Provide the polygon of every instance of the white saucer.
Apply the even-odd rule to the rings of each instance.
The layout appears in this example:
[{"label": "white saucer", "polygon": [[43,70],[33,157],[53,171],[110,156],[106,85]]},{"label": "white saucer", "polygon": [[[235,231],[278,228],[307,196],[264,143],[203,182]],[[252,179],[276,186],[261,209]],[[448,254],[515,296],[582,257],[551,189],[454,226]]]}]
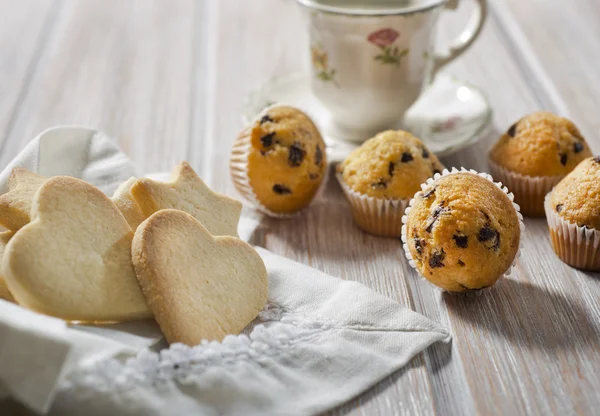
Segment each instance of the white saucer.
[{"label": "white saucer", "polygon": [[[456,152],[478,141],[487,133],[492,117],[492,110],[484,94],[474,87],[447,75],[439,74],[431,85],[406,113],[403,123],[400,119],[398,124],[422,139],[435,154],[445,156]],[[243,122],[248,125],[265,107],[278,103],[295,106],[309,114],[320,129],[328,146],[328,158],[333,161],[343,160],[359,143],[341,140],[327,131],[327,110],[311,92],[309,74],[298,73],[282,77],[271,79],[257,90],[250,93],[246,100],[242,114]]]}]

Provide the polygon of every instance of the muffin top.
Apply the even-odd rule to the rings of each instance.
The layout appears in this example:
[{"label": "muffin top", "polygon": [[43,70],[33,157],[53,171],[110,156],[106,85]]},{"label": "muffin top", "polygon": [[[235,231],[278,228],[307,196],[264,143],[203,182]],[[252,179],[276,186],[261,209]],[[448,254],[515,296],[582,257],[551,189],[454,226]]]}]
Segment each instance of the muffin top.
[{"label": "muffin top", "polygon": [[575,125],[568,119],[546,112],[536,112],[524,117],[511,126],[500,138],[490,152],[490,157],[493,162],[513,172],[529,176],[563,176],[567,174],[584,159],[592,155],[588,145]]},{"label": "muffin top", "polygon": [[245,140],[249,136],[251,145],[248,156],[247,176],[253,191],[260,203],[270,210],[277,213],[293,213],[307,206],[315,195],[325,175],[327,166],[325,144],[318,130],[310,118],[300,110],[285,106],[277,106],[268,109],[250,126],[242,132],[240,139]]},{"label": "muffin top", "polygon": [[510,267],[519,249],[520,235],[520,225],[517,212],[507,195],[492,182],[476,174],[463,172],[441,176],[424,190],[416,195],[410,211],[407,216],[406,242],[418,271],[428,280],[439,287],[452,292],[461,292],[480,289],[493,285]]},{"label": "muffin top", "polygon": [[444,167],[433,153],[418,139],[408,132],[388,130],[380,133],[365,142],[351,153],[343,163],[338,166],[338,171],[342,174],[343,180],[352,190],[376,198],[399,199],[410,199],[420,189],[420,185],[436,173],[440,173]]},{"label": "muffin top", "polygon": [[581,227],[585,227],[600,230],[600,156],[586,159],[582,162],[569,174],[556,185],[550,195],[550,203],[552,208],[564,219]]}]

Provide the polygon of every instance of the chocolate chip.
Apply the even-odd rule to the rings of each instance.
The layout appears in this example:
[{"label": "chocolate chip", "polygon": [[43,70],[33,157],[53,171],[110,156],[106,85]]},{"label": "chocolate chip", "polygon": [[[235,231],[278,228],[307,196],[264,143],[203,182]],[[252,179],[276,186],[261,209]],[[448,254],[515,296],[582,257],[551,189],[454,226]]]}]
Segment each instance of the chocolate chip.
[{"label": "chocolate chip", "polygon": [[500,249],[500,236],[497,230],[491,228],[489,223],[479,230],[478,237],[478,241],[484,243],[488,242],[492,242],[492,245],[486,245],[486,248],[490,248],[496,250]]},{"label": "chocolate chip", "polygon": [[560,162],[563,166],[567,164],[568,157],[566,153],[562,154],[561,154],[560,158]]},{"label": "chocolate chip", "polygon": [[443,265],[443,261],[445,258],[446,254],[443,249],[442,250],[437,252],[433,253],[429,260],[429,264],[431,268],[436,268],[445,267],[444,263]]},{"label": "chocolate chip", "polygon": [[407,163],[413,160],[414,159],[411,153],[409,152],[405,152],[402,154],[401,161],[403,163]]},{"label": "chocolate chip", "polygon": [[508,129],[507,133],[509,136],[514,137],[516,133],[517,123],[515,123]]},{"label": "chocolate chip", "polygon": [[419,255],[421,255],[423,250],[423,249],[427,244],[425,240],[416,236],[415,235],[414,240],[415,249]]},{"label": "chocolate chip", "polygon": [[282,195],[287,194],[291,194],[292,192],[289,188],[283,185],[279,184],[275,184],[272,189],[276,194]]},{"label": "chocolate chip", "polygon": [[422,157],[425,158],[425,159],[430,157],[430,152],[429,154],[428,148],[427,150],[424,146],[422,149]]},{"label": "chocolate chip", "polygon": [[490,225],[485,226],[479,230],[478,236],[478,240],[481,242],[485,242],[490,240],[496,237],[497,232],[493,229],[488,226]]},{"label": "chocolate chip", "polygon": [[430,233],[431,233],[432,230],[435,223],[438,219],[441,214],[450,210],[449,208],[445,208],[443,205],[445,201],[442,201],[440,205],[434,209],[433,213],[431,214],[431,218],[430,222],[426,228],[425,230]]},{"label": "chocolate chip", "polygon": [[433,195],[435,192],[436,188],[435,187],[431,189],[424,193],[421,194],[422,198],[426,199]]},{"label": "chocolate chip", "polygon": [[461,267],[464,267],[466,265],[463,261],[459,259],[457,264]]},{"label": "chocolate chip", "polygon": [[435,192],[436,188],[435,187],[433,188],[428,190],[427,192],[421,194],[422,198],[426,199],[433,195]]},{"label": "chocolate chip", "polygon": [[575,142],[573,145],[574,154],[575,153],[579,153],[583,151],[584,149],[584,148],[583,144],[579,142]]},{"label": "chocolate chip", "polygon": [[600,163],[600,156],[595,156],[593,160],[597,163]]},{"label": "chocolate chip", "polygon": [[455,242],[457,247],[466,249],[468,246],[468,236],[464,235],[453,235],[453,238]]},{"label": "chocolate chip", "polygon": [[300,166],[303,160],[306,153],[299,144],[300,143],[293,143],[289,148],[288,164],[292,167],[295,167]]},{"label": "chocolate chip", "polygon": [[318,145],[316,148],[315,155],[315,164],[317,165],[321,165],[323,158],[323,154],[321,149]]},{"label": "chocolate chip", "polygon": [[260,141],[261,140],[263,147],[268,147],[272,146],[273,142],[273,139],[276,133],[272,132],[261,137]]},{"label": "chocolate chip", "polygon": [[483,211],[480,210],[480,211],[483,215],[488,223],[490,222],[490,218],[488,214]]},{"label": "chocolate chip", "polygon": [[273,120],[268,114],[266,115],[265,115],[261,118],[260,123],[261,125],[265,123],[266,122],[273,122]]},{"label": "chocolate chip", "polygon": [[395,164],[393,162],[389,162],[388,168],[388,172],[390,176],[394,176],[393,175],[395,168]]},{"label": "chocolate chip", "polygon": [[387,183],[382,177],[379,181],[371,184],[371,187],[375,189],[383,189],[387,188]]},{"label": "chocolate chip", "polygon": [[558,213],[562,211],[563,207],[563,204],[557,204],[555,208]]}]

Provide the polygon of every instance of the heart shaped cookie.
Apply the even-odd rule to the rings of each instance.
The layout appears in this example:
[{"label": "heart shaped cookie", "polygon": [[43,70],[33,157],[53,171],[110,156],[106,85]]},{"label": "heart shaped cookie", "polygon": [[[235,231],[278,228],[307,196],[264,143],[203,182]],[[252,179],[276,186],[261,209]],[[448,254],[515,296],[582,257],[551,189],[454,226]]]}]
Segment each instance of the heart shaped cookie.
[{"label": "heart shaped cookie", "polygon": [[152,316],[138,285],[131,260],[131,244],[133,233],[123,216],[111,200],[98,189],[83,181],[69,177],[54,177],[46,181],[33,197],[30,223],[21,228],[7,244],[3,261],[3,271],[8,288],[19,304],[36,311],[68,320],[85,321],[118,321],[148,317]]},{"label": "heart shaped cookie", "polygon": [[137,203],[134,199],[131,193],[131,187],[136,183],[138,179],[134,177],[131,177],[117,188],[113,195],[112,200],[128,222],[132,230],[135,231],[141,222],[143,222],[146,218],[141,211]]},{"label": "heart shaped cookie", "polygon": [[214,235],[221,235],[238,236],[237,231],[242,205],[239,201],[217,193],[211,190],[198,176],[188,163],[183,162],[175,168],[172,175],[173,179],[171,182],[161,182],[149,179],[140,179],[131,186],[131,194],[146,217],[162,209],[177,209],[188,213],[202,223],[205,228]]},{"label": "heart shaped cookie", "polygon": [[268,290],[266,269],[261,258],[250,245],[234,237],[213,237],[204,226],[190,215],[179,210],[161,210],[151,216],[138,227],[133,240],[132,249],[133,264],[141,287],[160,327],[169,343],[181,342],[190,345],[197,345],[203,340],[222,340],[227,334],[237,334],[253,320],[266,304]]},{"label": "heart shaped cookie", "polygon": [[[0,262],[3,257],[6,245],[15,233],[12,231],[5,231],[0,233]],[[14,303],[14,299],[7,286],[3,278],[0,274],[0,298]]]},{"label": "heart shaped cookie", "polygon": [[46,177],[39,175],[24,168],[17,167],[12,170],[8,180],[8,192],[0,196],[0,225],[14,231],[18,230],[30,221],[30,213],[33,197],[36,192],[47,179]]}]

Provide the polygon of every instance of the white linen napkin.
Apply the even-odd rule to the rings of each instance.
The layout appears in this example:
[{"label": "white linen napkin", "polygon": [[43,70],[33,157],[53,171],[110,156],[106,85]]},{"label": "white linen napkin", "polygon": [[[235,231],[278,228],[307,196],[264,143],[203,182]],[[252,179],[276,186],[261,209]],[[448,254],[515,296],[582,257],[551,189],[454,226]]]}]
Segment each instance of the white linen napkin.
[{"label": "white linen napkin", "polygon": [[[99,415],[114,414],[137,415],[206,414],[309,414],[328,410],[352,398],[403,366],[416,354],[434,342],[449,339],[449,334],[439,325],[358,283],[338,279],[258,248],[269,272],[269,301],[257,319],[240,335],[227,337],[222,343],[212,342],[193,347],[176,344],[167,347],[154,320],[95,327],[67,325],[64,321],[35,313],[0,299],[0,397],[9,396],[37,412],[55,415]],[[131,162],[105,134],[94,130],[77,127],[59,127],[42,132],[0,175],[0,190],[5,191],[7,178],[14,166],[22,166],[47,176],[64,174],[79,177],[97,186],[110,195],[119,183],[136,174]],[[253,214],[245,208],[240,226],[240,237],[249,236],[258,224]]]}]

